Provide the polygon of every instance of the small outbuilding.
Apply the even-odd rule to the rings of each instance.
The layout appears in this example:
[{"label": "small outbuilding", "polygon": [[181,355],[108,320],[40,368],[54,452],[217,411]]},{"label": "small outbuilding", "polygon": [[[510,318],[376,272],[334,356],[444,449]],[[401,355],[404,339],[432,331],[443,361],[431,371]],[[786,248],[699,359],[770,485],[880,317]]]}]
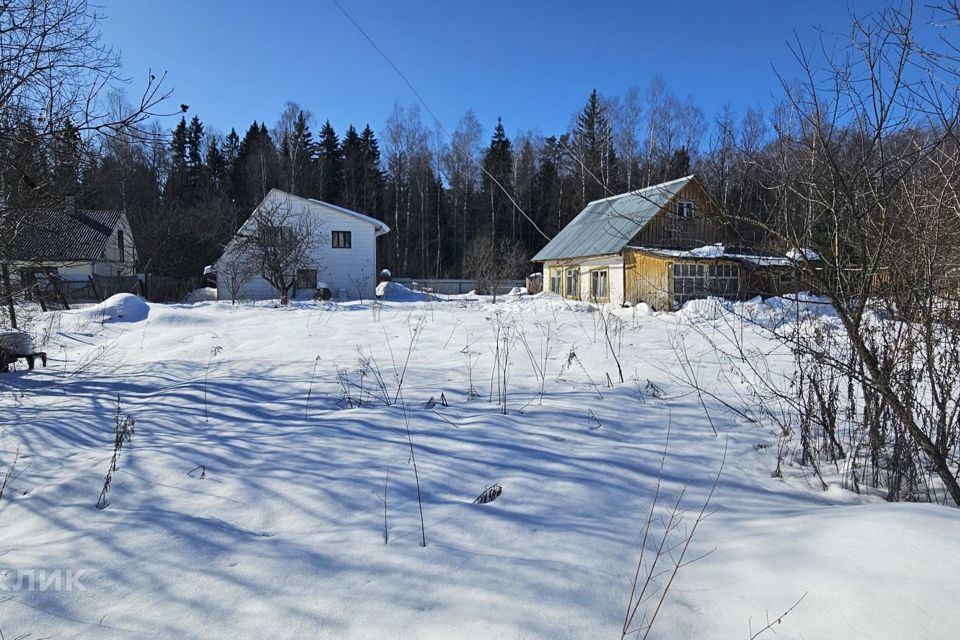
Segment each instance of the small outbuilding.
[{"label": "small outbuilding", "polygon": [[655,310],[667,311],[677,309],[687,300],[712,296],[740,299],[761,295],[776,295],[797,290],[794,264],[788,257],[744,248],[731,248],[736,242],[736,236],[723,218],[720,206],[693,175],[591,202],[531,260],[543,263],[543,287],[568,299],[622,305],[645,303]]},{"label": "small outbuilding", "polygon": [[129,221],[123,210],[76,210],[72,196],[63,209],[33,209],[14,213],[18,222],[6,248],[7,262],[2,265],[13,290],[29,299],[48,300],[65,299],[82,301],[95,299],[137,286],[136,271],[137,255]]}]

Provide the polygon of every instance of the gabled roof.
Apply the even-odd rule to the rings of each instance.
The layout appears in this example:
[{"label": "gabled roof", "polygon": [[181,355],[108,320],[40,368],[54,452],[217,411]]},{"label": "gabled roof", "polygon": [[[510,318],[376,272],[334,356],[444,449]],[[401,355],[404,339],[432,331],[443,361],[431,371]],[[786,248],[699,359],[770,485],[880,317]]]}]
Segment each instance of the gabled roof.
[{"label": "gabled roof", "polygon": [[107,242],[115,232],[124,214],[121,210],[79,210],[69,213],[65,210],[45,209],[35,209],[26,212],[17,227],[9,249],[9,258],[16,261],[93,261],[102,258]]},{"label": "gabled roof", "polygon": [[390,231],[390,227],[381,221],[366,215],[341,207],[317,199],[309,198],[308,200],[353,217],[371,224],[375,227],[377,236],[384,235]]},{"label": "gabled roof", "polygon": [[383,222],[374,218],[318,199],[310,198],[294,195],[273,187],[267,197],[274,193],[285,198],[293,198],[316,205],[319,205],[362,221],[367,223],[373,226],[378,237],[387,233],[390,231],[390,227]]},{"label": "gabled roof", "polygon": [[635,235],[682,189],[693,180],[694,176],[690,175],[682,178],[619,195],[592,201],[542,249],[531,260],[540,261],[619,253]]}]

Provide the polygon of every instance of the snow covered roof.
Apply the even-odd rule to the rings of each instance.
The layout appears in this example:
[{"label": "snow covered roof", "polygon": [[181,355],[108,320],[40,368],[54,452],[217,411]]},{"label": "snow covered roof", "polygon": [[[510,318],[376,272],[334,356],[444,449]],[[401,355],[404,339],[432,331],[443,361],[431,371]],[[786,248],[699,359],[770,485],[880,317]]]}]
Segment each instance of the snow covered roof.
[{"label": "snow covered roof", "polygon": [[628,246],[628,248],[656,255],[681,259],[724,259],[736,261],[757,267],[791,267],[796,260],[787,255],[763,252],[740,248],[728,248],[719,243],[689,250],[664,249],[638,246]]},{"label": "snow covered roof", "polygon": [[690,176],[591,202],[542,249],[531,260],[540,261],[618,253],[677,193],[693,180],[694,176]]}]

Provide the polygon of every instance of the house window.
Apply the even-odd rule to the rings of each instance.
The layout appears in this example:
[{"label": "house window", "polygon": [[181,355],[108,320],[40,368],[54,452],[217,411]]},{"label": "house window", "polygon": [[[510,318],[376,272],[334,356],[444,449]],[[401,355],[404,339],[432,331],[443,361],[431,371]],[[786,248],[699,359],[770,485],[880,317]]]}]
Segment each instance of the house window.
[{"label": "house window", "polygon": [[590,272],[591,299],[597,301],[607,301],[609,298],[609,293],[608,284],[609,274],[607,269],[598,269]]},{"label": "house window", "polygon": [[550,269],[550,291],[554,293],[562,295],[562,269]]},{"label": "house window", "polygon": [[262,242],[265,247],[279,247],[291,245],[294,237],[293,228],[284,226],[275,226],[267,225],[259,227],[259,232],[261,236]]},{"label": "house window", "polygon": [[315,290],[317,287],[317,270],[313,269],[300,269],[297,271],[296,284],[297,290],[303,290],[310,289]]},{"label": "house window", "polygon": [[123,230],[118,228],[117,233],[117,243],[119,255],[119,260],[122,262],[124,259],[125,254],[124,237]]},{"label": "house window", "polygon": [[568,298],[572,298],[579,299],[579,283],[580,277],[579,268],[566,269],[566,279],[565,296]]},{"label": "house window", "polygon": [[351,248],[352,244],[351,231],[332,231],[332,248],[336,248],[347,249]]},{"label": "house window", "polygon": [[689,219],[694,216],[695,208],[695,203],[692,201],[678,201],[676,211],[678,218],[685,219]]},{"label": "house window", "polygon": [[794,292],[798,286],[798,281],[795,275],[792,271],[787,271],[779,274],[779,293],[787,293]]},{"label": "house window", "polygon": [[673,266],[673,281],[674,307],[679,308],[689,300],[713,296],[728,298],[735,298],[739,292],[739,267],[730,264],[676,263]]}]

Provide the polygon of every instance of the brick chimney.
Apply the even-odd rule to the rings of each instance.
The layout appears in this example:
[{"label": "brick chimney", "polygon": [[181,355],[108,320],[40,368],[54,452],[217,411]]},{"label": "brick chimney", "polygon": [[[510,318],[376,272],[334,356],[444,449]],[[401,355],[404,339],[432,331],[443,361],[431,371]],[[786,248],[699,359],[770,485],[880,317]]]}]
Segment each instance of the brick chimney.
[{"label": "brick chimney", "polygon": [[76,211],[76,197],[73,195],[69,195],[65,197],[65,212],[70,215],[74,214]]}]

